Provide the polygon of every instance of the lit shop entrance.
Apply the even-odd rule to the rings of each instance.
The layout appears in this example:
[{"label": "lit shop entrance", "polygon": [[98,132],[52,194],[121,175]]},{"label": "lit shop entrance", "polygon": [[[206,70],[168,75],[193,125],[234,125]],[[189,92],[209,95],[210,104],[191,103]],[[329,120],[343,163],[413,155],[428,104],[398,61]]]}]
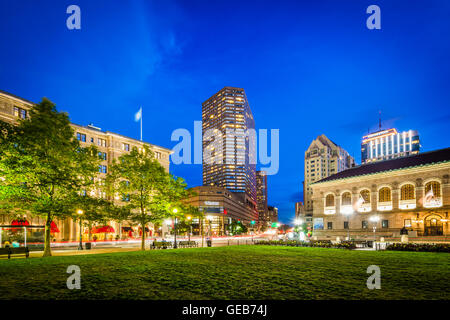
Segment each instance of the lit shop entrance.
[{"label": "lit shop entrance", "polygon": [[439,236],[443,235],[443,224],[441,220],[442,219],[440,216],[436,215],[430,215],[425,219],[424,224],[424,235],[427,236]]}]

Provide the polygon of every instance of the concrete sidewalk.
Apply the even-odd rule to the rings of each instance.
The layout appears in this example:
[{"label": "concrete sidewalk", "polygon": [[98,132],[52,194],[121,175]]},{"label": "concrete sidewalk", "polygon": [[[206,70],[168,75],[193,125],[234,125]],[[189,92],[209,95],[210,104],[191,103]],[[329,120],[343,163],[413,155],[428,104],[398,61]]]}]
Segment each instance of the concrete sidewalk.
[{"label": "concrete sidewalk", "polygon": [[[68,256],[79,255],[100,254],[106,253],[125,252],[138,251],[141,249],[138,247],[133,247],[125,248],[117,247],[115,248],[106,248],[86,250],[52,250],[52,256]],[[30,253],[30,257],[34,258],[38,257],[42,257],[43,253],[43,251],[31,251]]]}]

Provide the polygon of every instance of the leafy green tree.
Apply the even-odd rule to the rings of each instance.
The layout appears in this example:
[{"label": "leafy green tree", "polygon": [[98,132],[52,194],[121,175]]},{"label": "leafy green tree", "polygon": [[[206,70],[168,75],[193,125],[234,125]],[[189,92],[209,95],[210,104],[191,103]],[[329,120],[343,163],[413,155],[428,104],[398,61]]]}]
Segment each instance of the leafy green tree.
[{"label": "leafy green tree", "polygon": [[5,178],[0,181],[0,201],[8,204],[9,208],[19,208],[45,219],[44,256],[51,256],[50,239],[51,221],[55,218],[62,219],[75,216],[74,200],[81,192],[92,185],[97,172],[99,161],[95,147],[81,148],[79,142],[75,137],[66,113],[58,112],[52,102],[43,97],[42,102],[33,106],[30,111],[30,117],[19,121],[18,126],[2,126],[0,162],[0,177]]},{"label": "leafy green tree", "polygon": [[[144,146],[141,152],[134,148],[128,153],[122,155],[112,165],[106,180],[109,188],[110,197],[114,198],[119,197],[122,201],[123,205],[122,212],[129,212],[127,218],[133,223],[137,223],[144,231],[148,223],[153,222],[160,221],[169,215],[166,209],[167,202],[161,200],[160,192],[167,181],[168,174],[159,162],[155,159],[154,154],[148,146]],[[141,250],[145,250],[145,232],[142,232]]]},{"label": "leafy green tree", "polygon": [[[115,198],[117,197],[122,200],[122,206],[117,211],[121,216],[120,220],[128,220],[139,225],[144,231],[149,223],[159,224],[165,219],[169,217],[181,219],[187,214],[198,215],[198,210],[191,206],[184,204],[182,201],[192,193],[186,189],[186,184],[182,178],[178,178],[165,171],[164,167],[160,164],[149,147],[145,145],[140,152],[137,148],[133,148],[130,153],[125,154],[119,157],[118,161],[113,163],[111,167],[106,181],[109,187],[110,197]],[[141,250],[145,250],[145,232],[142,232]]]},{"label": "leafy green tree", "polygon": [[[9,188],[5,188],[5,176],[0,175],[0,214],[2,218],[2,221],[11,219],[16,218],[22,218],[28,211],[20,207],[16,207],[17,203],[12,201],[8,201],[8,199],[13,197],[20,198],[22,192],[25,197],[25,189],[21,187],[13,188],[11,185]],[[13,146],[13,142],[17,139],[18,131],[14,125],[0,120],[0,159],[5,159],[5,157],[8,153],[10,148]],[[0,162],[0,171],[4,163]]]},{"label": "leafy green tree", "polygon": [[166,217],[177,218],[177,221],[181,222],[185,220],[187,216],[196,217],[201,217],[202,215],[197,207],[186,204],[183,200],[191,196],[195,195],[195,191],[187,189],[187,185],[184,180],[169,173],[167,173],[164,178],[164,182],[160,186],[159,192],[154,197],[154,201],[159,204],[155,208],[155,210],[160,211],[160,217]]},{"label": "leafy green tree", "polygon": [[108,211],[111,207],[109,202],[107,200],[99,198],[95,198],[88,195],[84,196],[79,196],[74,198],[73,207],[78,209],[75,211],[82,210],[82,214],[77,217],[77,218],[82,220],[83,224],[88,227],[88,238],[90,242],[92,240],[92,236],[91,231],[95,224],[106,224],[109,219]]},{"label": "leafy green tree", "polygon": [[231,233],[234,235],[244,234],[247,233],[248,229],[245,225],[240,222],[242,221],[236,221],[234,220],[228,227]]},{"label": "leafy green tree", "polygon": [[137,223],[130,220],[131,213],[129,207],[121,205],[118,203],[114,203],[114,201],[109,201],[107,207],[106,214],[108,222],[109,221],[113,221],[117,222],[121,227],[125,221],[127,221],[132,225]]}]

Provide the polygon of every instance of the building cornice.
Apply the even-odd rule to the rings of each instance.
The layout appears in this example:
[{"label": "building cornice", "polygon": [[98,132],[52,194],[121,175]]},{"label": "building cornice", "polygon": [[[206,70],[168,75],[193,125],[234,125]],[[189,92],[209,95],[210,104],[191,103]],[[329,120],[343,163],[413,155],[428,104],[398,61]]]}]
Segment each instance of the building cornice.
[{"label": "building cornice", "polygon": [[429,164],[397,169],[389,170],[381,172],[365,174],[356,176],[337,179],[328,181],[311,183],[310,187],[327,187],[331,186],[340,185],[344,181],[348,183],[360,182],[363,178],[368,180],[373,179],[377,179],[387,177],[397,177],[402,176],[407,174],[411,174],[423,172],[428,172],[447,168],[450,169],[450,160],[441,162]]}]

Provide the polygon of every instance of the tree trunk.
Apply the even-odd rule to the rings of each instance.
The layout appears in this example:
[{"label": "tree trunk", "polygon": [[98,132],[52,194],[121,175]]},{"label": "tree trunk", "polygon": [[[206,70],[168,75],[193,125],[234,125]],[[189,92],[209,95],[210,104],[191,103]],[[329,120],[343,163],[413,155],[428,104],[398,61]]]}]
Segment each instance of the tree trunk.
[{"label": "tree trunk", "polygon": [[201,234],[202,238],[202,247],[204,247],[204,230],[203,217],[200,221]]},{"label": "tree trunk", "polygon": [[92,240],[92,235],[91,231],[92,227],[92,223],[88,223],[88,241],[91,242]]},{"label": "tree trunk", "polygon": [[50,234],[51,228],[51,221],[50,214],[48,214],[45,226],[45,231],[44,248],[43,257],[52,256],[51,251],[51,232]]},{"label": "tree trunk", "polygon": [[144,251],[145,251],[145,224],[141,224],[142,231],[142,235],[141,250]]}]

